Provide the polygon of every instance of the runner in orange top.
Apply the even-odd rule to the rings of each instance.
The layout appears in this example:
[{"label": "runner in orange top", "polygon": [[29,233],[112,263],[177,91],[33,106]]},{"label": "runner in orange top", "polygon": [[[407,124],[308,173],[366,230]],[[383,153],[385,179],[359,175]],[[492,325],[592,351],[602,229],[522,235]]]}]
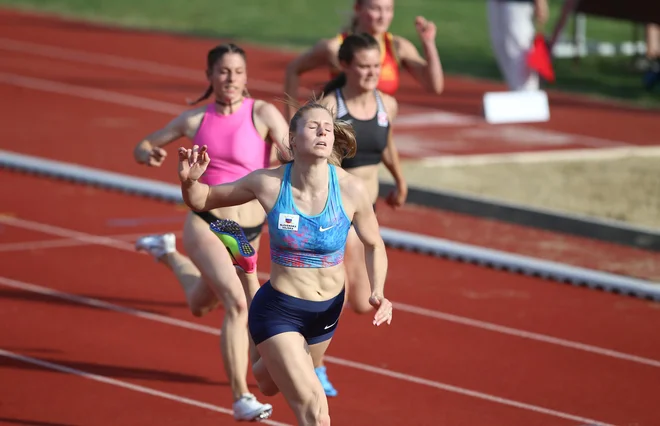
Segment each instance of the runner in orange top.
[{"label": "runner in orange top", "polygon": [[[381,67],[380,76],[377,89],[389,95],[394,96],[399,87],[400,77],[399,62],[394,44],[394,36],[387,31],[383,36],[381,44]],[[340,47],[349,33],[345,32],[337,36]],[[331,79],[339,75],[339,71],[331,68]]]},{"label": "runner in orange top", "polygon": [[[369,33],[380,42],[382,55],[381,74],[378,89],[387,94],[394,95],[399,85],[399,70],[402,65],[426,90],[439,95],[444,89],[444,75],[435,43],[436,25],[420,16],[416,18],[415,25],[424,50],[424,58],[407,38],[389,33],[388,30],[394,15],[394,0],[354,0],[354,16],[348,31],[332,38],[320,40],[310,49],[289,63],[286,73],[285,92],[294,98],[297,98],[299,76],[309,71],[323,67],[328,67],[333,75],[340,70],[337,55],[346,33]],[[287,105],[286,114],[289,119],[294,111],[291,105]]]},{"label": "runner in orange top", "polygon": [[[438,94],[444,89],[444,77],[435,42],[436,26],[422,17],[417,17],[415,24],[425,53],[423,58],[412,43],[403,37],[391,34],[388,30],[394,14],[394,0],[354,0],[354,17],[348,30],[332,38],[320,40],[314,47],[291,62],[287,68],[285,88],[286,93],[296,99],[299,76],[314,69],[329,68],[332,78],[340,79],[341,71],[349,71],[343,77],[352,88],[364,89],[365,80],[369,87],[365,96],[348,93],[344,83],[333,82],[338,90],[329,91],[326,101],[341,97],[344,103],[341,116],[350,118],[355,126],[358,147],[362,146],[363,150],[358,150],[351,164],[341,164],[348,170],[377,186],[376,166],[386,159],[393,165],[398,163],[398,153],[392,138],[391,125],[397,108],[394,96],[400,84],[400,67],[404,68],[428,91]],[[347,250],[347,292],[350,300],[349,305],[356,313],[367,313],[370,307],[355,303],[368,288],[367,272],[364,258],[359,247],[352,244],[357,237],[352,232]],[[390,205],[398,207],[405,203],[407,187],[400,171],[394,173],[397,189]],[[337,396],[338,392],[328,378],[326,369],[322,361],[315,365],[315,370],[327,396]],[[375,40],[373,44],[364,45],[359,49],[365,56],[353,62],[353,43],[360,40],[366,43],[367,39]],[[290,117],[295,110],[291,105],[287,105],[286,114]],[[385,99],[376,111],[377,98]],[[350,113],[359,114],[365,120],[358,120]],[[373,56],[374,50],[380,53],[380,60]],[[381,112],[386,112],[387,120],[381,120]],[[366,153],[377,148],[377,156]],[[352,52],[340,59],[340,47],[343,53]],[[339,108],[336,100],[330,109]],[[357,35],[347,39],[350,33]],[[383,133],[384,125],[389,129]]]}]

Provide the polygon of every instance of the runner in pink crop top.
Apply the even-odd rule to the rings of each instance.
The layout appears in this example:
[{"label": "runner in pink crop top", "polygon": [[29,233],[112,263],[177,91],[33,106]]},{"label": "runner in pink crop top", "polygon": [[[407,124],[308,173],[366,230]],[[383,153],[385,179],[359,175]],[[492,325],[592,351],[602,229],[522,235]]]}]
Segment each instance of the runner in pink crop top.
[{"label": "runner in pink crop top", "polygon": [[[182,246],[186,253],[178,251],[175,233],[145,235],[136,240],[136,248],[150,254],[171,271],[181,287],[190,311],[197,317],[215,310],[219,306],[223,306],[223,349],[220,353],[231,390],[233,416],[236,421],[260,421],[268,418],[272,412],[272,404],[259,402],[249,389],[244,367],[249,361],[247,346],[251,345],[250,354],[256,350],[248,340],[245,302],[249,304],[260,285],[256,269],[257,255],[251,255],[258,246],[266,214],[261,204],[252,202],[243,205],[204,211],[188,211],[183,227]],[[207,54],[206,74],[208,85],[202,96],[189,104],[194,108],[184,111],[161,128],[144,137],[133,150],[137,162],[153,167],[160,167],[168,156],[164,146],[183,138],[189,139],[186,144],[206,145],[213,164],[200,179],[211,186],[237,180],[255,170],[270,166],[271,152],[288,153],[289,125],[275,105],[264,100],[250,98],[247,89],[247,66],[245,50],[231,43],[213,47]],[[209,105],[196,105],[208,99]],[[253,252],[247,252],[246,246],[251,246]]]},{"label": "runner in pink crop top", "polygon": [[263,139],[256,130],[253,120],[253,108],[255,100],[251,98],[245,98],[238,110],[229,115],[218,114],[213,103],[209,104],[205,111],[204,116],[193,140],[193,145],[207,145],[209,155],[213,160],[200,180],[203,184],[214,185],[235,181],[255,170],[269,167],[271,147]]}]

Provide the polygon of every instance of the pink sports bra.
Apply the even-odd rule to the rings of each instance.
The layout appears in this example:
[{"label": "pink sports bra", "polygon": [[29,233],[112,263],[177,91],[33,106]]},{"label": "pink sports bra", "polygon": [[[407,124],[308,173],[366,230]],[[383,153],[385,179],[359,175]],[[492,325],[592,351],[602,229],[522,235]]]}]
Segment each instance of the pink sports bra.
[{"label": "pink sports bra", "polygon": [[216,112],[214,102],[208,105],[201,123],[192,142],[200,147],[207,144],[210,163],[200,182],[210,185],[215,185],[235,181],[255,170],[270,167],[270,144],[264,141],[257,131],[253,121],[253,114],[254,98],[245,98],[238,110],[229,115],[221,115]]}]

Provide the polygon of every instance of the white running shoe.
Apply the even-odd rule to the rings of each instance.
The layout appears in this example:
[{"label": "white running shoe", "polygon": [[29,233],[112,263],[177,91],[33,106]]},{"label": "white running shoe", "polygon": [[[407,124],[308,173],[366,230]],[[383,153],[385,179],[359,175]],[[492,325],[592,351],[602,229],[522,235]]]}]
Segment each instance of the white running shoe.
[{"label": "white running shoe", "polygon": [[141,251],[139,250],[145,251],[154,256],[157,260],[166,254],[171,253],[176,251],[176,237],[172,232],[160,235],[150,235],[139,238],[136,242],[135,245],[136,250]]},{"label": "white running shoe", "polygon": [[246,393],[241,396],[241,398],[233,403],[234,418],[238,421],[259,421],[267,419],[271,416],[273,408],[270,404],[261,404],[252,393]]}]

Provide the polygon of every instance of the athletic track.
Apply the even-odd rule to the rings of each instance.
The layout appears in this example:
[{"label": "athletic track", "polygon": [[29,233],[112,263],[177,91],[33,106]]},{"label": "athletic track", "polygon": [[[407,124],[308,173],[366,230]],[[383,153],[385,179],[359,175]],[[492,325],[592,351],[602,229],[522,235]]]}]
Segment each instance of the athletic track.
[{"label": "athletic track", "polygon": [[[182,207],[132,196],[2,170],[0,214],[0,425],[231,425],[231,396],[222,370],[218,345],[219,311],[200,320],[189,315],[172,274],[132,248],[137,235],[181,229]],[[393,326],[374,328],[369,317],[345,312],[329,353],[328,370],[341,395],[330,401],[334,425],[581,425],[594,423],[616,425],[658,425],[657,396],[660,389],[660,341],[657,337],[660,313],[656,304],[421,255],[391,250],[387,295],[397,303]],[[172,182],[176,179],[174,161],[157,171],[133,165],[131,150],[140,137],[166,122],[182,105],[182,98],[195,96],[203,87],[203,61],[209,42],[163,35],[109,30],[5,12],[0,15],[0,96],[3,104],[2,149]],[[583,115],[571,118],[560,111],[556,121],[538,128],[554,132],[585,132],[585,141],[624,140],[628,143],[651,144],[641,127],[650,126],[648,113],[633,117],[630,111],[601,104],[593,105],[567,97]],[[442,214],[409,206],[396,215],[381,205],[381,223],[389,227],[461,239],[457,224],[478,229],[482,221],[461,217],[444,229]],[[253,96],[274,98],[287,55],[252,48],[248,52]],[[642,252],[573,239],[616,258],[633,257]],[[282,397],[275,397],[272,424],[293,424],[294,420]],[[499,229],[512,237],[495,248],[515,250],[515,239],[522,244],[529,231],[507,225]],[[451,80],[448,98],[485,89],[463,80]],[[434,107],[428,98],[413,99],[410,91],[403,115]],[[607,118],[616,123],[632,122],[632,129],[607,129]],[[260,271],[269,271],[267,251],[262,251]],[[457,114],[475,113],[469,105],[452,110]]]}]

